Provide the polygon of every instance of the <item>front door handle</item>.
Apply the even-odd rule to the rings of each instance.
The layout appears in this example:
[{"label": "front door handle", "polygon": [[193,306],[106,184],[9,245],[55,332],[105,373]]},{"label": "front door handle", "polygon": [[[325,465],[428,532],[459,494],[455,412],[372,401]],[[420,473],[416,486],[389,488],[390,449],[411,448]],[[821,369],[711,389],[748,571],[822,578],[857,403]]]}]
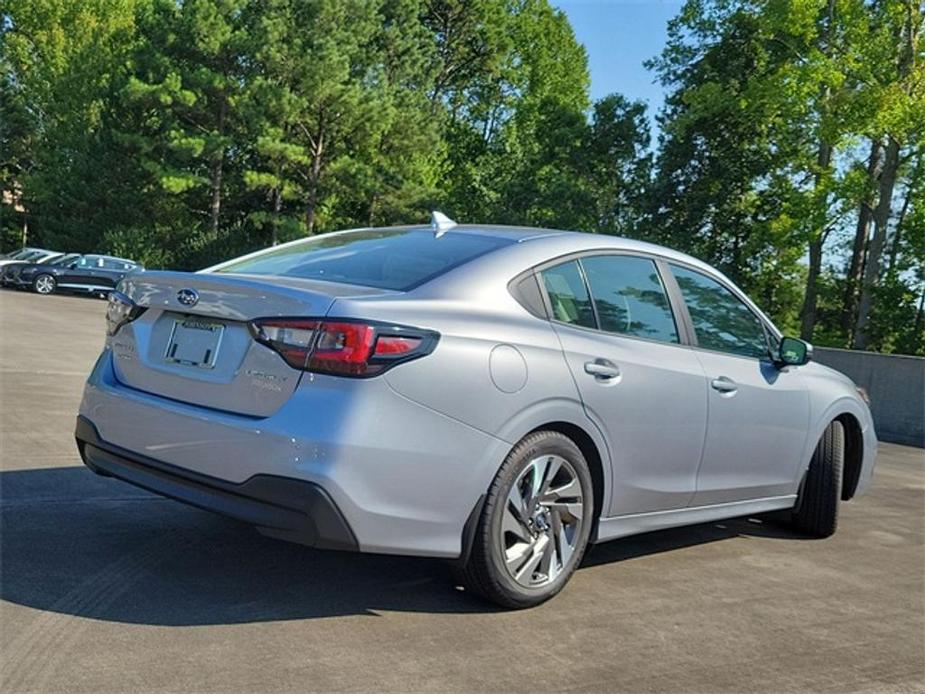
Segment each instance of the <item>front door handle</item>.
[{"label": "front door handle", "polygon": [[711,381],[711,387],[715,390],[721,393],[730,394],[737,392],[737,384],[730,379],[724,376],[717,377]]},{"label": "front door handle", "polygon": [[617,365],[605,359],[600,358],[593,361],[584,363],[584,369],[586,373],[594,376],[596,380],[608,381],[619,377],[621,372]]}]

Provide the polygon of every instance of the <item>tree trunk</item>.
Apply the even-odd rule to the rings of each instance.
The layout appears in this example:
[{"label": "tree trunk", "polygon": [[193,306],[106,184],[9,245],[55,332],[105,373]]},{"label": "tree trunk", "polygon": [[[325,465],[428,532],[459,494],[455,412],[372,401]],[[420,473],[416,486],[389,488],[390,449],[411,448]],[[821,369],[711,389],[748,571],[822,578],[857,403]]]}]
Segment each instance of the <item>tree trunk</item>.
[{"label": "tree trunk", "polygon": [[367,219],[367,227],[373,227],[375,218],[377,204],[379,200],[379,196],[375,194],[372,195],[368,208]]},{"label": "tree trunk", "polygon": [[[800,312],[801,326],[801,338],[807,341],[812,341],[816,318],[818,291],[818,280],[822,267],[823,246],[826,236],[824,215],[821,215],[818,223],[820,227],[809,244],[809,266],[803,305]],[[829,143],[821,142],[817,157],[817,171],[814,184],[817,189],[822,183],[823,176],[830,169],[832,154],[832,147]],[[826,205],[823,200],[823,210]]]},{"label": "tree trunk", "polygon": [[[812,341],[816,318],[818,291],[818,278],[821,273],[822,264],[823,246],[827,234],[825,214],[828,197],[827,193],[819,203],[821,212],[814,221],[817,227],[809,245],[809,266],[804,301],[800,314],[801,326],[801,338],[807,341]],[[833,148],[831,144],[820,138],[817,160],[817,168],[814,180],[814,190],[818,191],[831,166]],[[825,56],[830,53],[831,34],[834,20],[835,0],[829,0],[827,4],[827,21],[822,40],[821,50]],[[831,94],[830,85],[824,84],[820,102],[821,114],[828,112],[828,104]]]},{"label": "tree trunk", "polygon": [[217,235],[219,224],[221,208],[221,192],[223,172],[223,157],[221,155],[213,159],[211,174],[211,189],[210,220],[210,228],[213,236]]},{"label": "tree trunk", "polygon": [[875,227],[868,254],[859,304],[853,347],[857,349],[866,349],[870,343],[870,316],[874,290],[880,278],[881,258],[885,243],[892,206],[892,198],[899,166],[899,142],[891,136],[887,144],[885,161],[879,187],[879,199],[873,215]]},{"label": "tree trunk", "polygon": [[[857,309],[857,293],[864,271],[864,263],[873,215],[873,201],[868,197],[861,201],[849,268],[847,272],[842,309],[842,329],[848,337],[848,344],[852,342]],[[867,168],[867,174],[870,182],[875,183],[880,174],[883,156],[883,147],[881,141],[874,139],[871,143],[871,150]]]},{"label": "tree trunk", "polygon": [[818,278],[821,272],[822,260],[822,236],[817,240],[812,241],[809,246],[809,266],[803,306],[801,312],[801,338],[807,341],[812,341],[816,317],[818,291]]},{"label": "tree trunk", "polygon": [[894,270],[902,237],[903,225],[909,208],[912,191],[911,183],[898,216],[890,244],[890,249],[889,258],[887,266],[887,274],[891,275]]},{"label": "tree trunk", "polygon": [[271,245],[275,247],[278,243],[278,233],[282,203],[281,189],[278,185],[273,191],[274,202],[273,203],[273,216],[271,226]]},{"label": "tree trunk", "polygon": [[890,254],[887,269],[889,274],[893,274],[901,245],[903,228],[908,214],[912,199],[918,188],[919,182],[924,170],[923,163],[924,159],[920,156],[908,179],[905,197],[902,207],[898,216],[893,236],[890,245]]},{"label": "tree trunk", "polygon": [[312,164],[309,174],[308,185],[308,196],[305,213],[305,223],[308,236],[313,234],[316,221],[316,210],[319,198],[319,190],[322,167],[322,160],[324,149],[324,132],[322,129],[317,136],[313,149]]},{"label": "tree trunk", "polygon": [[[212,156],[210,181],[211,185],[210,226],[213,237],[217,236],[221,211],[221,196],[223,175],[224,145],[220,145]],[[227,103],[223,95],[220,105],[217,130],[220,138],[224,136],[224,126],[227,113]]]}]

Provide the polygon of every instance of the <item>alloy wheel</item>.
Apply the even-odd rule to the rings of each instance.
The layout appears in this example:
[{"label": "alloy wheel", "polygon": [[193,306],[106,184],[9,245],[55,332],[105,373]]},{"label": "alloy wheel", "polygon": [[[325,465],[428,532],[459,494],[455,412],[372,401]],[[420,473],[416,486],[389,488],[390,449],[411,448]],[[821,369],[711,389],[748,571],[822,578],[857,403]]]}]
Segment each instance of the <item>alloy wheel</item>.
[{"label": "alloy wheel", "polygon": [[554,581],[570,564],[580,537],[583,514],[583,498],[580,480],[573,465],[563,457],[556,455],[546,455],[531,460],[517,477],[509,491],[503,513],[499,537],[503,562],[510,576],[520,585],[531,588],[543,587]]},{"label": "alloy wheel", "polygon": [[49,294],[54,291],[55,285],[54,279],[47,275],[42,275],[35,281],[35,288],[38,293],[43,294]]}]

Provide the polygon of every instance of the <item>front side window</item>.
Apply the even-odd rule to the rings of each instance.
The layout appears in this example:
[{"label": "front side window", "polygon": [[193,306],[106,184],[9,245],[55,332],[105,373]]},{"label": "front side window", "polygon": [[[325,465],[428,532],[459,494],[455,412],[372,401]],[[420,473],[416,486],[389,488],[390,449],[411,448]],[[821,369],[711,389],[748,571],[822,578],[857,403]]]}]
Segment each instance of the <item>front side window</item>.
[{"label": "front side window", "polygon": [[679,343],[678,333],[667,295],[654,262],[646,258],[617,255],[599,255],[582,258],[581,263],[585,271],[602,331],[674,343]]},{"label": "front side window", "polygon": [[74,254],[68,254],[48,264],[58,266],[64,266],[76,261],[79,256]]},{"label": "front side window", "polygon": [[557,321],[586,327],[595,328],[596,323],[587,290],[577,261],[571,261],[543,270],[540,274],[549,299],[553,318]]},{"label": "front side window", "polygon": [[756,315],[737,297],[728,289],[718,282],[702,274],[680,266],[671,265],[672,271],[679,285],[692,320],[699,347],[749,357],[764,358],[769,356],[769,352],[764,327]]},{"label": "front side window", "polygon": [[102,257],[90,255],[85,255],[80,257],[76,266],[83,269],[88,268],[102,267]]}]

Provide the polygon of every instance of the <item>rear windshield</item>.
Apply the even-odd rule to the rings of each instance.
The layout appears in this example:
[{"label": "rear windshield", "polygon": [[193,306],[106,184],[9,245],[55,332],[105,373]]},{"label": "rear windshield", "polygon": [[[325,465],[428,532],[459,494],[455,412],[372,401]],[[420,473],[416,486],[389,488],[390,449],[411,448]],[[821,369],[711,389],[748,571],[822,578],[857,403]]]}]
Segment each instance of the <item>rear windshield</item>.
[{"label": "rear windshield", "polygon": [[430,230],[402,230],[373,230],[324,235],[278,249],[271,249],[252,258],[235,261],[215,272],[279,276],[321,280],[401,291],[409,290],[483,254],[512,243],[509,239],[450,231],[437,239]]}]

